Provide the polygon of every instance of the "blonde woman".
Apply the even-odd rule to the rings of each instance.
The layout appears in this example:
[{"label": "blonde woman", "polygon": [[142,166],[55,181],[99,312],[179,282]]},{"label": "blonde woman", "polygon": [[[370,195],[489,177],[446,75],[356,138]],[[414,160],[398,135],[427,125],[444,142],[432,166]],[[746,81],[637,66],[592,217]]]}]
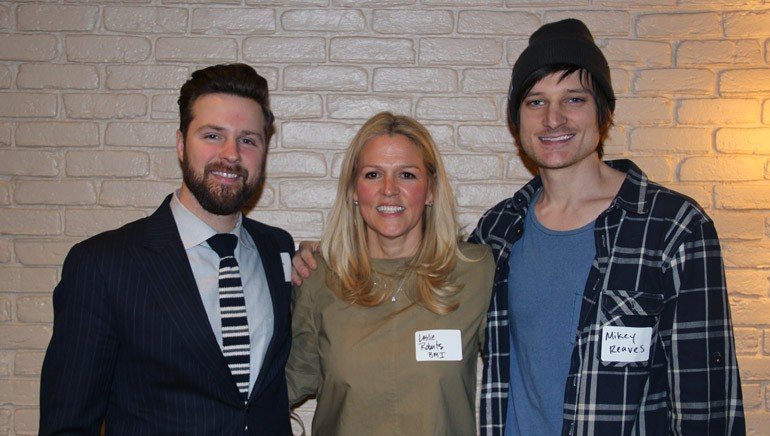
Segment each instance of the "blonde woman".
[{"label": "blonde woman", "polygon": [[318,269],[294,290],[293,345],[287,368],[290,402],[296,403],[313,394],[318,398],[312,429],[314,435],[467,435],[476,433],[475,407],[476,361],[483,338],[495,267],[488,246],[461,243],[455,215],[454,199],[437,147],[425,127],[410,117],[379,113],[364,124],[348,147],[339,180],[338,194],[316,258]]}]

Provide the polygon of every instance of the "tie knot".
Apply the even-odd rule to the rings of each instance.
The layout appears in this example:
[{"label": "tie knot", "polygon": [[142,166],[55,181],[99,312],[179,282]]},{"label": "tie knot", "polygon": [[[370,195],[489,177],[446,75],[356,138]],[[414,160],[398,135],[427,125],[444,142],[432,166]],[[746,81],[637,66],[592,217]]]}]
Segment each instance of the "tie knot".
[{"label": "tie knot", "polygon": [[227,233],[223,234],[216,234],[207,240],[210,246],[219,256],[221,258],[234,255],[234,251],[238,241],[237,236]]}]

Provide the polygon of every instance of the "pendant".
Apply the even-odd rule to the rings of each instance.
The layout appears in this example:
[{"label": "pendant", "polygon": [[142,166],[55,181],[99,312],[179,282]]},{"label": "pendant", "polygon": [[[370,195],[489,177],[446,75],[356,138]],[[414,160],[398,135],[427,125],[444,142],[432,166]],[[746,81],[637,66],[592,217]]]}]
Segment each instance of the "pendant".
[{"label": "pendant", "polygon": [[[403,287],[407,276],[403,276],[399,282],[399,284],[395,291],[396,292],[393,292],[390,300],[393,303],[397,302],[397,296]],[[376,287],[380,286],[377,280],[374,280],[372,284]],[[384,281],[383,285],[387,285],[389,283],[385,282]]]}]

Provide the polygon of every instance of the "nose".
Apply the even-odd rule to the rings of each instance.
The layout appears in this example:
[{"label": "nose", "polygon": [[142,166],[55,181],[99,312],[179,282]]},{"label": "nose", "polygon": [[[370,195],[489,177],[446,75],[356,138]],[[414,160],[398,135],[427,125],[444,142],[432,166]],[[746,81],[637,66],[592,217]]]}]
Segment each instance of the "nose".
[{"label": "nose", "polygon": [[222,144],[219,153],[219,157],[223,160],[230,162],[236,162],[240,161],[240,152],[238,143],[236,138],[227,138]]},{"label": "nose", "polygon": [[395,177],[391,176],[384,176],[383,179],[382,191],[384,195],[388,196],[392,196],[397,194],[398,190],[396,182]]},{"label": "nose", "polygon": [[563,108],[558,104],[552,104],[547,107],[544,123],[547,127],[551,128],[555,128],[560,126],[566,122],[566,118],[564,115]]}]

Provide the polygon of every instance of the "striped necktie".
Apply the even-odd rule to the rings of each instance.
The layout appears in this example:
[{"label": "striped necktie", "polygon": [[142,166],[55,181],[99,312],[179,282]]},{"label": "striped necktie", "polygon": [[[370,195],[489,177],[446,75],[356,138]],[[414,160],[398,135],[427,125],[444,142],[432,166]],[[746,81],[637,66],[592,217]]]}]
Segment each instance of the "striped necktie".
[{"label": "striped necktie", "polygon": [[250,359],[249,330],[245,302],[239,266],[234,256],[234,250],[238,241],[237,235],[229,234],[217,234],[208,239],[209,246],[220,256],[219,273],[219,297],[223,344],[223,354],[237,385],[245,400],[248,399]]}]

